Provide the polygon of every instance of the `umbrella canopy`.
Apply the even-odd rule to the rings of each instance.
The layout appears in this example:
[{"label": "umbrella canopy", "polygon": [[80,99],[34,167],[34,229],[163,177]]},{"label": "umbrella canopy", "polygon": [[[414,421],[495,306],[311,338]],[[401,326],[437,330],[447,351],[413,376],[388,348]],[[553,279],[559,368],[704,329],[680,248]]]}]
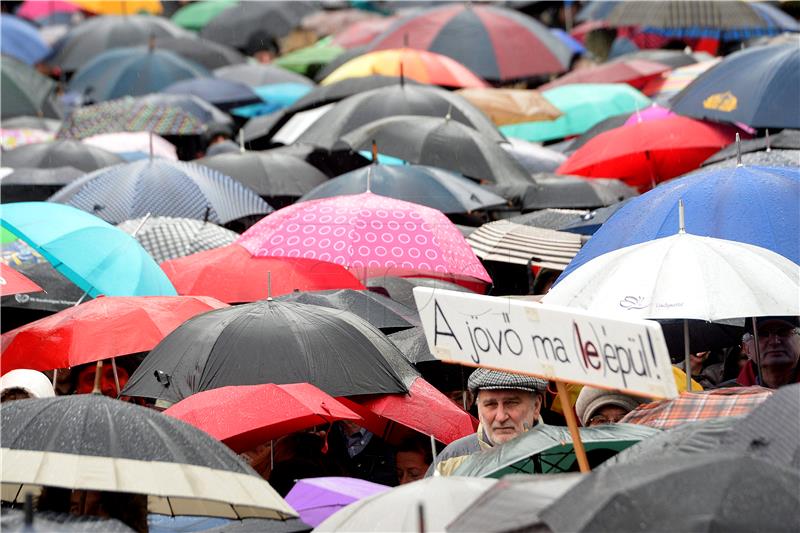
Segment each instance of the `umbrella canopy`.
[{"label": "umbrella canopy", "polygon": [[85,144],[76,140],[60,139],[54,141],[30,144],[24,145],[3,154],[3,165],[14,168],[22,167],[35,168],[47,168],[72,167],[85,172],[90,172],[124,162],[118,155],[103,148]]},{"label": "umbrella canopy", "polygon": [[747,243],[769,249],[800,265],[800,243],[793,237],[800,232],[800,205],[792,199],[800,197],[800,170],[787,168],[753,167],[737,167],[700,171],[662,185],[626,203],[598,230],[577,255],[564,272],[563,277],[591,259],[616,249],[672,235],[678,227],[678,203],[682,198],[686,206],[686,227],[694,234]]},{"label": "umbrella canopy", "polygon": [[230,518],[263,517],[285,519],[296,515],[289,505],[254,471],[223,445],[202,432],[180,421],[146,408],[97,395],[74,395],[4,403],[0,409],[4,430],[1,437],[3,500],[13,501],[23,493],[22,485],[34,485],[149,495],[149,512],[171,515],[200,515]]},{"label": "umbrella canopy", "polygon": [[173,296],[169,297],[106,297],[98,298],[20,327],[3,334],[0,361],[3,373],[18,368],[29,368],[41,371],[71,367],[117,356],[149,351],[159,343],[164,337],[188,319],[198,314],[228,306],[210,297]]},{"label": "umbrella canopy", "polygon": [[763,151],[770,152],[777,148],[780,153],[783,149],[790,150],[800,150],[800,130],[787,129],[777,134],[768,134],[764,137],[747,140],[727,146],[704,161],[703,166],[736,158],[738,152],[744,155],[751,153]]},{"label": "umbrella canopy", "polygon": [[238,3],[238,0],[206,0],[191,3],[184,5],[172,15],[171,20],[174,24],[189,30],[199,31],[221,12]]},{"label": "umbrella canopy", "polygon": [[110,16],[91,17],[74,27],[56,44],[54,52],[48,59],[48,64],[60,67],[63,71],[70,72],[75,71],[97,56],[113,48],[147,45],[152,37],[188,37],[192,36],[163,17],[130,14],[124,17]]},{"label": "umbrella canopy", "polygon": [[[509,442],[481,453],[469,456],[452,474],[458,476],[502,478],[505,474],[518,473],[538,474],[545,473],[556,473],[576,471],[577,461],[570,432],[566,427],[543,425],[535,427]],[[580,429],[581,438],[590,460],[597,464],[601,463],[610,456],[658,433],[657,430],[629,424],[610,424]]]},{"label": "umbrella canopy", "polygon": [[7,296],[16,294],[43,291],[43,289],[23,274],[17,271],[4,263],[0,263],[0,296]]},{"label": "umbrella canopy", "polygon": [[140,13],[160,14],[163,10],[160,0],[122,0],[109,5],[109,3],[102,0],[73,0],[81,9],[97,15],[130,15]]},{"label": "umbrella canopy", "polygon": [[617,179],[594,178],[590,179],[578,176],[566,176],[544,173],[532,175],[533,184],[517,185],[490,185],[489,187],[515,204],[520,205],[523,212],[551,208],[567,208],[571,209],[600,207],[610,205],[636,195],[636,190]]},{"label": "umbrella canopy", "polygon": [[378,531],[387,530],[409,532],[419,531],[419,523],[424,523],[425,531],[443,531],[449,522],[468,507],[484,492],[494,484],[495,480],[455,477],[430,477],[400,486],[358,501],[337,512],[318,525],[315,531],[323,532],[346,531]]},{"label": "umbrella canopy", "polygon": [[434,167],[415,165],[392,166],[388,165],[372,165],[342,175],[319,185],[301,198],[299,202],[350,194],[358,194],[366,190],[388,197],[424,205],[448,214],[463,213],[481,210],[506,203],[503,198],[486,190],[473,182],[457,174]]},{"label": "umbrella canopy", "polygon": [[467,241],[478,256],[484,260],[498,261],[512,264],[537,266],[559,270],[563,270],[584,243],[581,236],[577,234],[527,226],[506,220],[497,220],[483,225],[468,237]]},{"label": "umbrella canopy", "polygon": [[736,157],[710,164],[704,164],[702,168],[710,170],[714,168],[733,168],[740,164],[750,166],[790,167],[797,168],[800,157],[800,150],[785,150],[778,149],[767,151],[747,153],[742,155],[740,160]]},{"label": "umbrella canopy", "polygon": [[450,118],[426,117],[407,115],[400,115],[370,122],[346,134],[341,140],[355,150],[369,150],[372,142],[376,142],[380,152],[413,163],[443,168],[477,179],[503,184],[531,183],[531,179],[522,166],[495,142],[477,131]]},{"label": "umbrella canopy", "polygon": [[129,380],[122,394],[157,398],[176,402],[198,392],[230,385],[278,384],[310,382],[332,396],[407,392],[393,365],[405,362],[397,349],[377,328],[348,312],[310,305],[263,300],[259,302],[209,312],[191,319],[178,328],[153,349]]},{"label": "umbrella canopy", "polygon": [[279,66],[268,64],[246,63],[239,65],[233,65],[219,68],[214,71],[214,76],[226,80],[242,83],[254,88],[272,84],[285,83],[294,83],[313,86],[313,82],[304,76],[297,74]]},{"label": "umbrella canopy", "polygon": [[388,338],[396,345],[403,355],[411,364],[416,365],[420,363],[433,362],[440,362],[430,352],[423,328],[419,326],[389,334]]},{"label": "umbrella canopy", "polygon": [[290,52],[282,55],[274,61],[276,65],[294,72],[311,77],[315,74],[318,69],[334,60],[342,54],[346,49],[334,43],[332,37],[327,37],[307,47]]},{"label": "umbrella canopy", "polygon": [[683,67],[677,68],[667,73],[662,74],[661,78],[656,78],[651,80],[643,87],[642,92],[657,101],[666,104],[675,95],[686,87],[700,75],[718,63],[722,58],[715,58]]},{"label": "umbrella canopy", "polygon": [[29,65],[33,65],[39,62],[50,53],[50,48],[41,38],[35,26],[21,18],[4,13],[0,17],[0,50],[4,56],[10,56]]},{"label": "umbrella canopy", "polygon": [[253,302],[271,296],[277,296],[295,291],[314,291],[334,289],[364,289],[363,285],[343,267],[333,263],[311,259],[290,257],[257,257],[241,246],[233,244],[219,248],[195,253],[185,257],[164,262],[162,268],[176,287],[179,294],[194,295],[209,295],[229,303]]},{"label": "umbrella canopy", "polygon": [[363,278],[385,275],[404,275],[425,274],[475,283],[480,282],[490,283],[491,279],[459,232],[441,212],[422,206],[366,192],[361,194],[336,197],[299,203],[282,209],[263,219],[246,231],[237,242],[256,256],[289,257],[304,257],[331,262],[348,267],[355,274]]},{"label": "umbrella canopy", "polygon": [[631,200],[627,199],[610,206],[594,210],[581,214],[577,218],[559,227],[560,230],[587,235],[592,235],[615,213],[623,206]]},{"label": "umbrella canopy", "polygon": [[420,286],[460,292],[472,292],[471,290],[461,285],[434,278],[426,277],[413,277],[407,278],[391,276],[382,276],[384,277],[370,279],[366,284],[370,287],[377,287],[386,291],[392,299],[410,308],[415,309],[416,305],[415,299],[413,293],[414,288]]},{"label": "umbrella canopy", "polygon": [[228,80],[210,77],[185,79],[169,84],[162,89],[165,94],[188,94],[197,96],[210,103],[222,110],[227,110],[237,107],[262,101],[258,95],[248,86],[242,83]]},{"label": "umbrella canopy", "polygon": [[36,143],[40,143],[53,140],[55,135],[51,132],[41,130],[24,128],[20,129],[16,129],[0,128],[0,146],[4,151],[8,150],[12,150],[20,146]]},{"label": "umbrella canopy", "polygon": [[515,138],[509,138],[507,143],[501,143],[501,147],[507,151],[515,159],[531,174],[535,174],[545,172],[554,172],[566,159],[566,155],[552,149],[530,142]]},{"label": "umbrella canopy", "polygon": [[170,51],[184,58],[211,70],[231,65],[245,63],[245,57],[235,49],[200,37],[177,36],[173,37],[160,37],[155,40],[155,48]]},{"label": "umbrella canopy", "polygon": [[56,0],[45,2],[41,2],[29,0],[22,2],[21,6],[14,12],[17,16],[26,18],[30,20],[34,20],[46,18],[58,13],[74,13],[79,11],[79,7],[73,2],[62,0]]},{"label": "umbrella canopy", "polygon": [[698,63],[703,60],[710,59],[712,56],[703,52],[696,53],[692,53],[686,50],[652,49],[640,50],[620,56],[610,62],[616,62],[630,60],[642,60],[666,65],[672,69],[676,69]]},{"label": "umbrella canopy", "polygon": [[[91,299],[88,295],[84,297],[85,292],[60,273],[49,263],[34,252],[22,241],[18,241],[12,248],[5,244],[3,246],[3,264],[8,264],[43,288],[47,293],[22,293],[0,299],[0,304],[7,312],[3,325],[5,331],[18,324],[9,320],[17,311],[35,319],[73,306],[80,301]],[[12,251],[15,247],[30,250],[26,252]],[[5,327],[10,323],[11,327]]]},{"label": "umbrella canopy", "polygon": [[[120,155],[121,159],[126,157],[135,159],[145,157],[149,155],[166,158],[174,161],[178,159],[175,146],[161,136],[148,132],[119,132],[100,134],[85,138],[82,142],[86,145],[97,147]],[[85,171],[90,172],[98,168],[93,168]]]},{"label": "umbrella canopy", "polygon": [[614,115],[633,112],[637,109],[643,109],[650,105],[650,100],[638,91],[627,84],[594,84],[582,83],[559,87],[543,92],[543,96],[562,112],[562,116],[552,121],[542,121],[500,127],[501,132],[510,137],[539,142],[560,139],[573,135],[582,134],[602,120]]},{"label": "umbrella canopy", "polygon": [[658,120],[649,120],[614,129],[597,135],[571,155],[557,171],[562,174],[575,174],[590,177],[613,177],[621,179],[630,185],[645,190],[660,182],[682,175],[699,167],[702,162],[715,152],[734,141],[737,132],[735,128],[675,115]]},{"label": "umbrella canopy", "polygon": [[439,53],[453,58],[485,80],[505,81],[561,72],[567,70],[573,52],[543,25],[531,17],[510,9],[497,6],[452,4],[427,9],[397,21],[371,44],[371,50],[389,49],[404,46]]},{"label": "umbrella canopy", "polygon": [[4,96],[1,101],[0,116],[3,120],[9,118],[28,115],[52,118],[60,118],[61,114],[54,95],[56,86],[54,82],[24,63],[11,58],[3,57],[0,67],[0,90]]},{"label": "umbrella canopy", "polygon": [[204,67],[184,59],[172,52],[144,47],[120,47],[101,53],[77,70],[69,84],[69,90],[84,95],[94,101],[105,101],[127,96],[136,96],[160,91],[176,81],[212,75]]},{"label": "umbrella canopy", "polygon": [[572,71],[540,87],[539,90],[544,91],[561,86],[579,83],[625,83],[641,90],[649,81],[658,77],[670,70],[669,66],[657,62],[639,59],[629,59],[627,60],[618,60],[601,65]]},{"label": "umbrella canopy", "polygon": [[361,417],[335,399],[309,383],[296,383],[279,385],[271,384],[222,387],[193,394],[168,408],[164,413],[194,426],[222,442],[235,451],[240,452],[246,451],[271,440],[318,425],[327,425],[338,420],[361,421]]},{"label": "umbrella canopy", "polygon": [[390,490],[387,486],[356,478],[336,477],[324,477],[320,478],[300,479],[286,496],[286,501],[299,513],[302,520],[312,526],[316,526],[343,507],[367,497]]},{"label": "umbrella canopy", "polygon": [[399,48],[374,51],[351,59],[326,76],[320,83],[326,85],[354,77],[363,77],[375,74],[390,76],[406,76],[422,83],[447,87],[463,88],[467,87],[480,88],[487,87],[486,83],[464,66],[448,56],[427,51],[410,48]]},{"label": "umbrella canopy", "polygon": [[562,115],[561,111],[549,102],[539,91],[518,89],[475,88],[471,89],[462,89],[456,92],[486,114],[496,126],[545,120],[554,120]]},{"label": "umbrella canopy", "polygon": [[3,129],[26,129],[42,131],[52,133],[56,133],[60,127],[62,121],[38,116],[23,116],[25,115],[3,120]]},{"label": "umbrella canopy", "polygon": [[141,246],[131,237],[98,218],[75,208],[55,203],[33,202],[24,202],[4,205],[0,217],[0,224],[9,231],[18,236],[46,258],[57,270],[93,297],[102,294],[113,296],[153,295],[176,295],[175,290],[163,272]]},{"label": "umbrella canopy", "polygon": [[164,217],[152,217],[127,220],[119,223],[117,227],[123,231],[135,237],[146,251],[159,263],[205,250],[217,248],[230,244],[238,238],[237,233],[212,223],[186,218]]},{"label": "umbrella canopy", "polygon": [[[706,531],[718,528],[725,530],[748,530],[754,528],[793,530],[800,526],[800,519],[795,511],[800,501],[797,492],[792,489],[800,483],[800,472],[785,466],[779,466],[745,455],[724,454],[715,452],[686,458],[660,457],[641,465],[620,465],[594,471],[549,507],[539,513],[539,518],[554,532],[657,530]],[[760,498],[753,498],[752,494],[770,494],[769,503],[765,504]],[[625,512],[617,512],[621,501],[625,502]],[[680,512],[676,512],[675,502],[680,502]]]},{"label": "umbrella canopy", "polygon": [[800,52],[795,44],[783,44],[746,49],[732,54],[697,78],[671,100],[671,108],[678,114],[730,123],[739,122],[758,128],[800,128],[800,103],[795,96],[795,89],[800,83]]},{"label": "umbrella canopy", "polygon": [[246,216],[269,213],[273,209],[252,191],[228,177],[206,167],[192,163],[159,159],[153,159],[121,164],[89,174],[65,187],[52,197],[49,201],[64,203],[95,214],[107,222],[116,223],[150,214],[158,216],[183,217],[223,224]]},{"label": "umbrella canopy", "polygon": [[336,45],[348,49],[369,45],[375,38],[387,30],[399,17],[395,15],[393,16],[386,16],[359,21],[342,28],[333,35],[332,42]]},{"label": "umbrella canopy", "polygon": [[180,111],[187,113],[202,123],[210,128],[218,128],[233,133],[233,121],[229,115],[208,102],[197,96],[188,94],[168,94],[159,92],[150,94],[131,100],[138,105],[150,105],[165,106],[169,108],[176,108]]}]

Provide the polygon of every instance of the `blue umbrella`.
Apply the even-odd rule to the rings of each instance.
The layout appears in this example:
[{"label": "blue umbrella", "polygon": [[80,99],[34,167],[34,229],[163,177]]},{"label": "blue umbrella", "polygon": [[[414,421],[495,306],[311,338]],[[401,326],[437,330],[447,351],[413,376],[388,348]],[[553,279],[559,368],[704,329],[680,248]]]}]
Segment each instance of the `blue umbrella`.
[{"label": "blue umbrella", "polygon": [[112,49],[99,55],[84,65],[76,72],[69,85],[69,90],[84,94],[93,101],[104,101],[126,96],[136,96],[160,91],[174,82],[190,78],[211,77],[210,72],[203,67],[166,50],[150,49],[146,47],[126,47]]},{"label": "blue umbrella", "polygon": [[731,123],[740,122],[756,128],[800,128],[800,98],[797,93],[800,86],[800,50],[796,43],[783,44],[750,48],[732,54],[702,74],[671,99],[671,107],[676,113],[697,118]]},{"label": "blue umbrella", "polygon": [[24,202],[3,205],[0,211],[0,225],[23,240],[49,261],[58,271],[94,298],[102,294],[110,296],[176,295],[176,291],[162,270],[133,237],[92,215],[65,205],[42,202]]},{"label": "blue umbrella", "polygon": [[260,102],[261,98],[248,86],[240,82],[211,77],[188,79],[173,83],[161,90],[165,94],[188,94],[197,96],[223,110],[247,104]]},{"label": "blue umbrella", "polygon": [[114,224],[147,215],[190,218],[209,221],[221,225],[246,216],[266,214],[274,210],[253,191],[219,172],[201,165],[163,159],[153,159],[121,164],[99,170],[75,181],[55,194],[49,201],[64,203],[94,214],[106,221]]},{"label": "blue umbrella", "polygon": [[629,201],[604,223],[578,253],[558,279],[562,279],[587,261],[613,250],[663,237],[674,235],[678,226],[678,204],[681,199],[685,202],[685,230],[692,234],[742,242],[766,248],[786,257],[796,263],[800,263],[800,173],[799,168],[777,167],[741,166],[697,171],[682,178],[669,181],[644,194]]},{"label": "blue umbrella", "polygon": [[38,63],[50,53],[50,47],[43,41],[35,27],[23,19],[12,15],[2,14],[0,18],[0,50],[3,55],[11,56],[30,65]]}]

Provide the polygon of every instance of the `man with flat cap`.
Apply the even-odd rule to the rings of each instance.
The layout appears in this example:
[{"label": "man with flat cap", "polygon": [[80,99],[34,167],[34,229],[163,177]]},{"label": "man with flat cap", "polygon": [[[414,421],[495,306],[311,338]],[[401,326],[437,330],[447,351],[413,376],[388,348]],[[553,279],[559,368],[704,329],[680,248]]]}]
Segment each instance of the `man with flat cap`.
[{"label": "man with flat cap", "polygon": [[547,381],[533,377],[480,368],[472,373],[468,381],[468,387],[476,400],[480,424],[476,432],[451,443],[439,454],[427,474],[431,475],[435,468],[441,475],[450,475],[468,456],[511,440],[540,422],[540,411]]},{"label": "man with flat cap", "polygon": [[[775,389],[787,384],[800,382],[800,318],[791,316],[774,316],[772,317],[761,317],[756,320],[758,340],[758,362],[756,358],[755,340],[753,336],[751,322],[746,323],[748,332],[743,340],[743,349],[748,354],[749,360],[742,369],[736,381],[738,385],[746,386],[757,385]],[[758,366],[759,362],[761,368],[760,377]]]}]

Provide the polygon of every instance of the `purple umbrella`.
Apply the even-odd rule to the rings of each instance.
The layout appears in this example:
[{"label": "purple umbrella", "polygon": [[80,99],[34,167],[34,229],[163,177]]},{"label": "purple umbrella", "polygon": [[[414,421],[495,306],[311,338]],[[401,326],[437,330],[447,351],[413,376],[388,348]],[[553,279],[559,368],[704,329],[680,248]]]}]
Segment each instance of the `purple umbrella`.
[{"label": "purple umbrella", "polygon": [[301,520],[315,527],[343,507],[364,498],[389,490],[391,487],[359,479],[346,477],[321,477],[298,480],[294,486],[285,498],[286,502],[300,514]]}]

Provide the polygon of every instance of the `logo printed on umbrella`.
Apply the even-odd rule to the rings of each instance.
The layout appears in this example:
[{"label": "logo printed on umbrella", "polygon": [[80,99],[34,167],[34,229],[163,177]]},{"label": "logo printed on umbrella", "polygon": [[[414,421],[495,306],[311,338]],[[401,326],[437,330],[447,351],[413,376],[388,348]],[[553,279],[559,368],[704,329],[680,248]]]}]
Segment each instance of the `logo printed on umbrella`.
[{"label": "logo printed on umbrella", "polygon": [[624,309],[643,309],[647,307],[647,305],[645,302],[646,298],[641,296],[625,296],[619,303],[620,307]]},{"label": "logo printed on umbrella", "polygon": [[723,93],[716,93],[706,98],[703,102],[703,107],[707,109],[713,109],[725,112],[730,112],[736,109],[738,104],[738,100],[736,96],[734,96],[732,92],[727,91]]}]

